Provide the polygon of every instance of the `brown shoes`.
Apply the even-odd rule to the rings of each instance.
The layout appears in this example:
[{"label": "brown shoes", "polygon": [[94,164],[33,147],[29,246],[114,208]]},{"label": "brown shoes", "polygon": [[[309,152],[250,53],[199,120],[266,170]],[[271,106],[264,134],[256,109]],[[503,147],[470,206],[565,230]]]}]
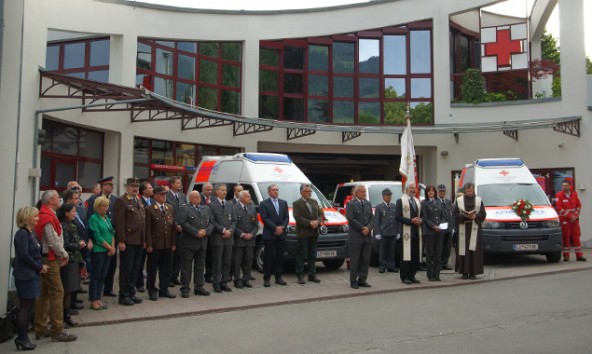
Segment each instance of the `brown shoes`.
[{"label": "brown shoes", "polygon": [[52,341],[55,342],[69,342],[77,340],[77,336],[64,331],[57,335],[52,337]]}]

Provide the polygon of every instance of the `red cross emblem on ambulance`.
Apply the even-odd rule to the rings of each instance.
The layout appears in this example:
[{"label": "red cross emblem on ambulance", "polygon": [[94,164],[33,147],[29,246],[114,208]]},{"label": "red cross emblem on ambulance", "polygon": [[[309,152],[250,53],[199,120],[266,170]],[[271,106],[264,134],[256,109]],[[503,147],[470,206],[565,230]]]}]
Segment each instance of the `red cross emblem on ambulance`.
[{"label": "red cross emblem on ambulance", "polygon": [[499,172],[499,174],[505,177],[506,176],[510,173],[509,172],[505,170],[503,170]]},{"label": "red cross emblem on ambulance", "polygon": [[273,170],[274,171],[278,173],[282,173],[283,171],[284,170],[276,166]]}]

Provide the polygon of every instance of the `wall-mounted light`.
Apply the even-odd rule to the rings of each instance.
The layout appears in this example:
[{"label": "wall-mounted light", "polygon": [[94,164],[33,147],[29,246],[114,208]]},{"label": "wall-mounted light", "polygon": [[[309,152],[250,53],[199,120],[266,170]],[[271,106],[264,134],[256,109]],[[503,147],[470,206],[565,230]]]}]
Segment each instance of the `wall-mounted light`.
[{"label": "wall-mounted light", "polygon": [[445,150],[442,150],[440,153],[442,157],[444,157],[448,156],[449,152]]},{"label": "wall-mounted light", "polygon": [[557,145],[559,146],[557,147],[561,148],[564,148],[565,147],[565,143],[561,143]]}]

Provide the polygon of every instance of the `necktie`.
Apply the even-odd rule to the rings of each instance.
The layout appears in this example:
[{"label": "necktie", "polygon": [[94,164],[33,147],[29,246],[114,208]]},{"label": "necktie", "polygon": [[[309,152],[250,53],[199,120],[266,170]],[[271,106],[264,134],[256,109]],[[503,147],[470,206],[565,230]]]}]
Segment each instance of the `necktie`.
[{"label": "necktie", "polygon": [[165,214],[165,210],[164,205],[161,205],[160,208],[162,214],[164,215]]},{"label": "necktie", "polygon": [[273,203],[275,209],[277,214],[279,215],[279,204],[277,200],[278,199],[272,199]]},{"label": "necktie", "polygon": [[312,208],[309,202],[310,201],[306,201],[305,203],[308,210],[311,215],[312,213]]},{"label": "necktie", "polygon": [[243,206],[245,213],[247,213],[247,206],[245,205]]},{"label": "necktie", "polygon": [[225,202],[223,201],[222,200],[221,204],[224,209],[225,206]]},{"label": "necktie", "polygon": [[415,212],[417,208],[414,198],[411,198],[410,200],[410,204],[413,211]]},{"label": "necktie", "polygon": [[150,198],[146,199],[145,200],[148,206],[152,205],[151,204],[151,202]]},{"label": "necktie", "polygon": [[179,198],[178,193],[175,193],[175,198],[177,203],[179,203]]}]

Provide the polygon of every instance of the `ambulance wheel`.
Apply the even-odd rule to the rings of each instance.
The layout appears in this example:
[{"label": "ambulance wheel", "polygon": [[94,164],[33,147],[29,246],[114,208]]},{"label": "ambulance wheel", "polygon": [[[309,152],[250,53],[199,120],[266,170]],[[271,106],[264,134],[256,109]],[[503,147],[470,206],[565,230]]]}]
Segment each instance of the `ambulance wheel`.
[{"label": "ambulance wheel", "polygon": [[561,259],[562,253],[560,252],[556,252],[552,253],[549,253],[545,254],[548,263],[558,263]]},{"label": "ambulance wheel", "polygon": [[261,273],[263,273],[263,269],[264,251],[264,245],[263,240],[260,240],[257,244],[254,251],[254,265],[255,269]]},{"label": "ambulance wheel", "polygon": [[323,260],[322,262],[327,269],[332,270],[336,270],[340,268],[344,264],[345,260],[346,259],[331,259],[327,260]]}]

